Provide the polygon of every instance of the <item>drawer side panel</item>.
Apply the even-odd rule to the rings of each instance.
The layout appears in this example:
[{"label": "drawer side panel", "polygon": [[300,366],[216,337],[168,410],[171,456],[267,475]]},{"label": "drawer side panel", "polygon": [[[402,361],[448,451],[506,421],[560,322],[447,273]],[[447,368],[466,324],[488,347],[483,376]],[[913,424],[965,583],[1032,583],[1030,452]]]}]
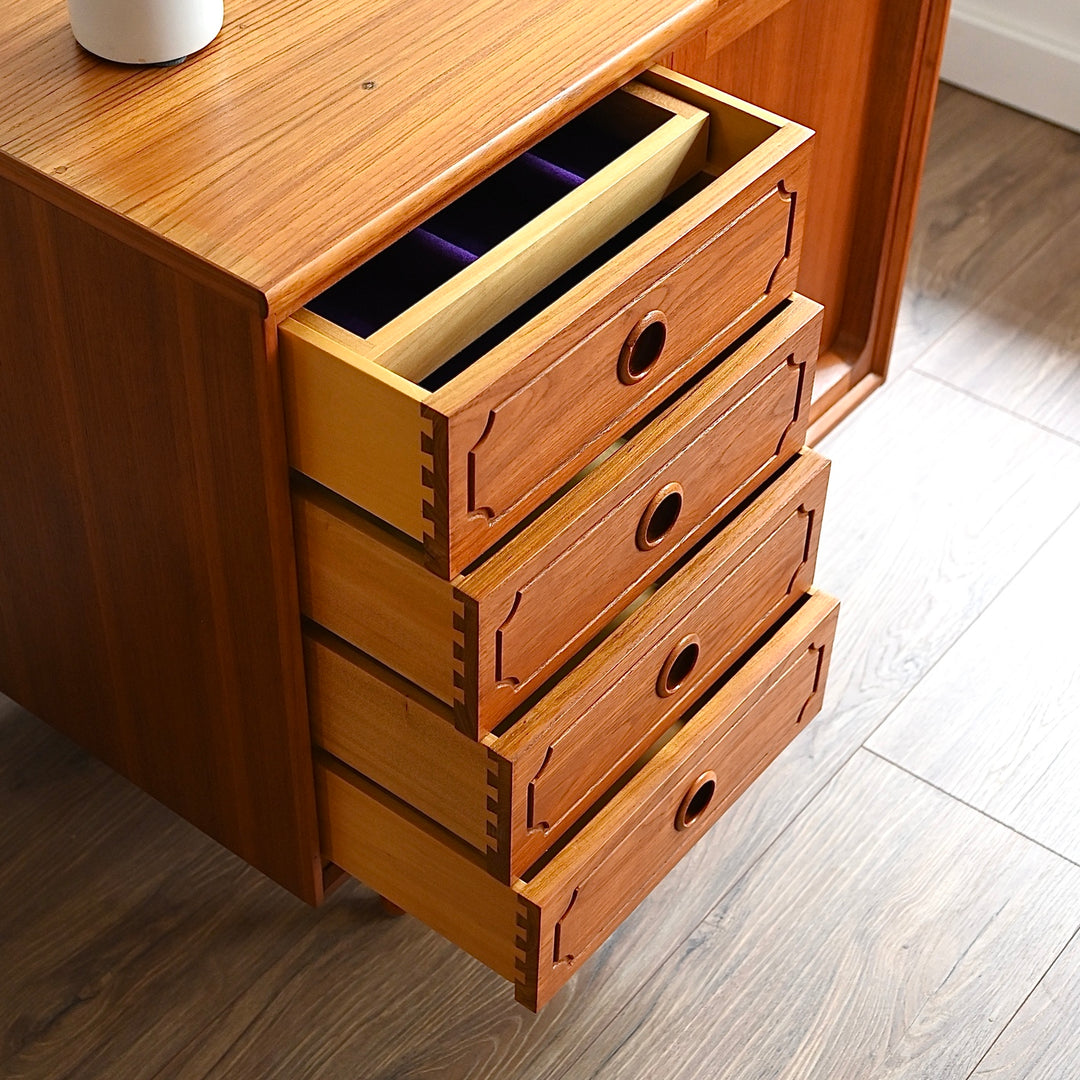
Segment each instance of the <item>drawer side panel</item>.
[{"label": "drawer side panel", "polygon": [[430,495],[422,473],[430,463],[422,448],[422,438],[430,435],[430,425],[421,419],[421,402],[425,395],[405,380],[392,375],[343,344],[294,318],[282,325],[279,335],[285,418],[290,465],[356,503],[421,543],[426,533],[423,503]]},{"label": "drawer side panel", "polygon": [[448,833],[435,833],[432,826],[409,807],[386,794],[327,755],[318,755],[315,770],[324,857],[418,918],[508,980],[514,981],[519,975],[519,899],[515,890],[489,876],[476,856]]},{"label": "drawer side panel", "polygon": [[370,523],[343,501],[310,485],[293,491],[293,505],[301,610],[305,615],[399,673],[446,704],[455,700],[455,620],[462,616],[450,584],[427,571],[421,563],[421,556],[395,537]]},{"label": "drawer side panel", "polygon": [[305,630],[304,644],[313,742],[448,828],[482,853],[490,845],[488,799],[498,795],[498,789],[489,785],[491,766],[487,749],[454,729],[448,708],[322,629],[309,623]]}]

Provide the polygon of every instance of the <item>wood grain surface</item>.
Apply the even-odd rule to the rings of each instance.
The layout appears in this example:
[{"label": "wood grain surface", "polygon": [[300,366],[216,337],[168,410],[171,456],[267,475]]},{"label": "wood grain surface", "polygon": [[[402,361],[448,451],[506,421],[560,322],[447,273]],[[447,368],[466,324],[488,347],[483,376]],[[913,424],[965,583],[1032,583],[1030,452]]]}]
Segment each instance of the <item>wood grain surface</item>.
[{"label": "wood grain surface", "polygon": [[1070,1080],[1075,1074],[1077,1061],[1080,1056],[1080,938],[1074,938],[1033,990],[1009,1025],[988,1051],[972,1075],[972,1080]]},{"label": "wood grain surface", "polygon": [[[528,8],[503,0],[456,5],[373,0],[360,6],[326,0],[300,5],[283,0],[230,3],[225,28],[211,46],[176,69],[134,68],[97,61],[77,48],[62,6],[39,0],[5,8],[0,27],[1,150],[55,184],[97,203],[271,295],[275,306],[294,308],[324,275],[360,257],[540,134],[557,118],[605,94],[706,19],[716,4],[705,0],[653,0],[610,8],[551,0]],[[736,0],[731,7],[753,8],[752,0]],[[403,158],[402,146],[418,148]]]},{"label": "wood grain surface", "polygon": [[[611,618],[798,452],[805,439],[820,326],[820,309],[800,296],[740,348],[732,350],[703,380],[589,474],[584,480],[490,559],[456,582],[468,610],[476,609],[476,695],[479,730],[490,731]],[[654,498],[673,484],[679,485],[680,512],[653,547],[643,547],[636,536]]]},{"label": "wood grain surface", "polygon": [[[510,781],[499,796],[499,813],[509,817],[510,868],[521,873],[587,808],[592,797],[627,767],[670,722],[731,666],[760,635],[800,599],[812,582],[829,464],[809,451],[761,496],[639,607],[567,676],[524,713],[492,746],[511,766]],[[694,642],[696,660],[675,693],[661,697],[657,688],[665,663],[687,639]]]},{"label": "wood grain surface", "polygon": [[[857,668],[834,673],[833,690],[841,695],[837,707],[816,731],[818,739],[849,729],[843,741],[849,748],[868,736],[997,596],[998,592],[1067,518],[1080,497],[1080,448],[916,373],[908,371],[895,381],[888,396],[866,402],[868,422],[841,428],[820,447],[833,459],[828,512],[824,525],[816,579],[845,597],[845,613],[858,612],[841,624],[836,654],[862,655]],[[865,652],[845,635],[855,623],[877,646]]]},{"label": "wood grain surface", "polygon": [[[634,1032],[651,1005],[626,1005],[618,987],[626,978],[654,986],[656,961],[678,947],[720,896],[735,888],[749,867],[804,811],[815,794],[967,628],[1080,501],[1071,495],[1080,483],[1080,458],[1070,444],[913,373],[900,377],[820,446],[834,462],[816,580],[845,597],[823,713],[714,828],[548,1008],[556,1027],[529,1034],[541,1074],[576,1080],[577,1054],[606,1028],[611,1045],[639,1038]],[[597,1017],[614,997],[613,1017]],[[809,850],[800,866],[813,866]],[[463,1062],[457,1075],[470,1076]]]},{"label": "wood grain surface", "polygon": [[434,502],[434,494],[424,482],[423,472],[431,457],[423,452],[422,439],[431,440],[431,424],[421,417],[421,404],[427,392],[373,362],[356,356],[347,332],[322,319],[322,330],[340,332],[332,337],[297,317],[279,334],[279,353],[289,463],[294,469],[353,499],[387,524],[422,544],[430,528],[424,516],[424,501]]},{"label": "wood grain surface", "polygon": [[488,833],[489,760],[487,748],[455,730],[448,707],[320,627],[307,622],[304,643],[313,742],[446,827],[480,851],[486,850],[490,841]]},{"label": "wood grain surface", "polygon": [[293,504],[300,602],[303,614],[389,667],[441,701],[452,704],[455,698],[455,616],[459,610],[451,584],[424,569],[420,553],[409,543],[377,526],[350,504],[316,485],[294,483]]},{"label": "wood grain surface", "polygon": [[[624,1045],[611,1029],[592,1041],[569,1075],[607,1078],[663,1075],[671,1080],[708,1080],[767,1075],[773,1080],[828,1080],[869,1077],[879,1080],[965,1077],[1080,924],[1080,869],[862,750],[659,971],[633,1005],[633,1040]],[[805,867],[801,874],[790,873],[795,860]]]},{"label": "wood grain surface", "polygon": [[523,979],[519,899],[514,889],[487,874],[481,856],[451,834],[325,753],[318,753],[314,764],[323,849],[328,859],[357,878],[362,878],[394,905],[412,913],[509,981]]},{"label": "wood grain surface", "polygon": [[[1063,220],[1043,246],[995,289],[977,301],[974,307],[916,362],[919,370],[936,376],[987,401],[1080,442],[1080,363],[1076,362],[1080,344],[1080,153],[1076,155],[1069,190],[1076,208],[1072,218]],[[1054,267],[1048,282],[1046,267]]]},{"label": "wood grain surface", "polygon": [[1017,831],[1080,863],[1080,710],[1080,665],[1075,612],[1080,608],[1080,575],[1062,572],[1080,552],[1080,512],[1071,517],[868,741],[869,748]]},{"label": "wood grain surface", "polygon": [[[913,364],[972,307],[978,305],[1067,222],[1080,213],[1080,139],[1077,134],[1008,109],[944,84],[935,111],[928,159],[913,236],[910,267],[899,315],[897,336],[889,371],[895,374]],[[1044,284],[1051,285],[1049,278],[1067,279],[1044,268]]]},{"label": "wood grain surface", "polygon": [[[875,383],[886,370],[903,280],[911,221],[917,196],[948,6],[946,0],[922,0],[918,3],[866,2],[862,0],[791,0],[736,41],[721,41],[708,34],[676,51],[672,66],[812,127],[818,134],[800,290],[825,305],[826,317],[815,417],[850,394],[848,408]],[[818,434],[835,424],[846,410],[830,413]]]},{"label": "wood grain surface", "polygon": [[276,339],[266,340],[258,310],[196,283],[0,178],[0,482],[0,688],[272,877],[312,901],[321,890],[284,449],[280,433],[281,390],[269,359]]}]

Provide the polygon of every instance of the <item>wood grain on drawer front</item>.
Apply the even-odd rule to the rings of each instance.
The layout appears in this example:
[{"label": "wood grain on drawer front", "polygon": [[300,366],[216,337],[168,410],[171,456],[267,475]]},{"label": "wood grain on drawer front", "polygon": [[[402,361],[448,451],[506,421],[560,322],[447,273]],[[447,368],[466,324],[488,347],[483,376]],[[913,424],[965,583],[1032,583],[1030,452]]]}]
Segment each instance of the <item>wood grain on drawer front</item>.
[{"label": "wood grain on drawer front", "polygon": [[[501,401],[487,403],[486,427],[464,457],[467,468],[467,509],[471,518],[481,514],[487,523],[504,517],[529,496],[536,484],[578,450],[582,435],[592,436],[598,416],[623,413],[638,391],[651,392],[680,360],[694,356],[730,323],[769,296],[778,265],[786,255],[793,208],[791,194],[777,186],[762,197],[740,217],[573,348],[556,359],[540,376]],[[635,387],[617,378],[620,353],[639,322],[651,316],[665,325],[664,349],[644,377],[648,382]],[[584,394],[580,371],[595,371],[599,376]],[[538,439],[530,453],[521,453],[523,437]],[[565,338],[553,338],[547,349],[554,354],[565,344]]]},{"label": "wood grain on drawer front", "polygon": [[[666,94],[688,97],[711,114],[707,167],[720,173],[703,189],[446,384],[431,392],[367,357],[350,333],[306,319],[287,320],[280,330],[291,460],[303,471],[423,544],[427,566],[448,580],[477,559],[619,434],[629,428],[793,290],[798,268],[811,132],[677,75],[652,72],[647,81]],[[639,382],[628,384],[619,378],[619,357],[641,320],[660,311],[667,326],[664,348]],[[386,397],[402,399],[388,408]]]},{"label": "wood grain on drawer front", "polygon": [[[344,500],[311,485],[294,487],[294,514],[302,611],[309,617],[454,708],[455,725],[475,739],[494,728],[597,631],[770,474],[796,453],[805,436],[820,324],[820,307],[797,296],[751,338],[722,359],[705,377],[477,569],[448,583],[427,571],[415,547],[379,528]],[[639,548],[638,528],[656,494],[678,483],[684,510],[658,544]]]},{"label": "wood grain on drawer front", "polygon": [[[435,928],[515,984],[518,1001],[535,1010],[544,1004],[820,709],[838,610],[836,600],[815,593],[615,792],[589,821],[532,875],[508,885],[488,875],[481,858],[458,839],[328,755],[318,756],[316,778],[324,856]],[[687,810],[687,796],[699,788],[703,774],[712,774],[712,796]]]},{"label": "wood grain on drawer front", "polygon": [[[465,669],[465,716],[478,715],[478,731],[488,731],[573,653],[575,646],[601,627],[638,591],[656,578],[749,493],[795,454],[805,441],[821,325],[821,307],[798,296],[784,310],[610,460],[593,471],[541,519],[477,569],[461,588],[467,626],[475,622],[478,647],[476,672]],[[641,534],[654,524],[653,546]]]},{"label": "wood grain on drawer front", "polygon": [[830,463],[808,450],[744,512],[725,528],[640,607],[585,660],[491,746],[510,765],[497,799],[498,815],[507,830],[506,850],[488,854],[493,873],[502,871],[498,856],[508,859],[510,874],[519,875],[546,851],[674,717],[732,665],[805,594],[812,584]]},{"label": "wood grain on drawer front", "polygon": [[[803,596],[812,582],[829,469],[827,460],[806,449],[758,498],[713,538],[502,735],[476,742],[450,727],[447,708],[317,626],[305,630],[313,741],[456,834],[486,856],[489,873],[509,883],[538,859],[661,731]],[[671,667],[667,661],[684,654],[691,639],[694,664]]]},{"label": "wood grain on drawer front", "polygon": [[[541,1007],[739,796],[808,722],[820,712],[839,604],[823,594],[816,594],[733,678],[718,691],[564,850],[519,890],[527,905],[526,974],[517,984],[519,1001],[534,1008]],[[698,790],[705,775],[711,775],[712,792],[699,802],[688,825],[685,800]]]}]

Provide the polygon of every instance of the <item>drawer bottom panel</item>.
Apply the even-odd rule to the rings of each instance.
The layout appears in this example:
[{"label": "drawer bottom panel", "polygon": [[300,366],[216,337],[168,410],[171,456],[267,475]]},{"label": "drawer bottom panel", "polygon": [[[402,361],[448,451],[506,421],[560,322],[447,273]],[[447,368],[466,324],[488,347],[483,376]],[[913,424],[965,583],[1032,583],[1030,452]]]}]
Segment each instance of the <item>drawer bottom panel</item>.
[{"label": "drawer bottom panel", "polygon": [[316,768],[324,856],[461,946],[514,984],[519,1002],[539,1010],[820,709],[839,605],[827,595],[815,592],[730,676],[655,745],[564,841],[523,877],[504,885],[488,873],[483,858],[465,843],[329,755],[320,752]]}]

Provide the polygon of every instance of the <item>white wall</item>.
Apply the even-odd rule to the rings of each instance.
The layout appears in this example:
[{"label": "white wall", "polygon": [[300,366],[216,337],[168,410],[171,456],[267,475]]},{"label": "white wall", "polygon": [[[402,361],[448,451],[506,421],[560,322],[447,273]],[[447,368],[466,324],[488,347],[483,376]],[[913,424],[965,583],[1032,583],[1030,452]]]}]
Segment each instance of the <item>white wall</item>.
[{"label": "white wall", "polygon": [[1080,0],[954,0],[941,76],[947,81],[1080,131]]}]

